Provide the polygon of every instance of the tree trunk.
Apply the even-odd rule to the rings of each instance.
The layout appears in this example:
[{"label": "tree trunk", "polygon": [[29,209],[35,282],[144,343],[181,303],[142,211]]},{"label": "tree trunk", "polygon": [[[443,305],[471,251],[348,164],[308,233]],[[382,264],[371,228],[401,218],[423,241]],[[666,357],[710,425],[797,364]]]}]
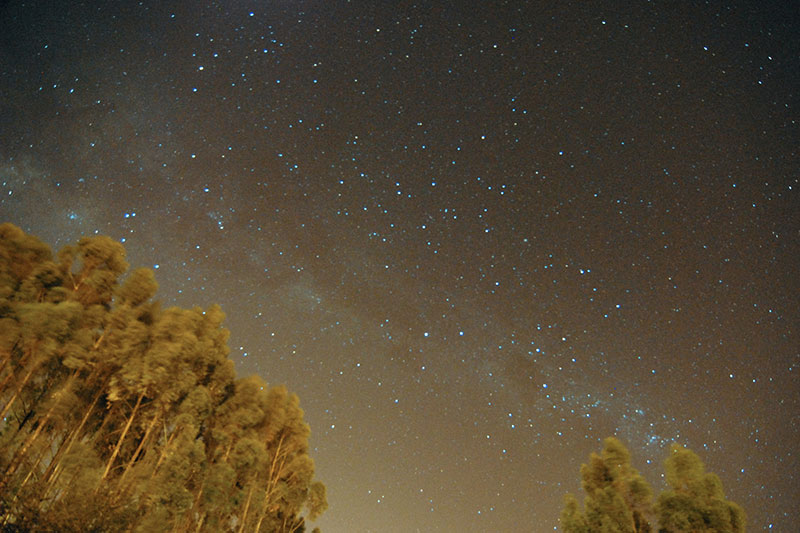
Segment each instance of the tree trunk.
[{"label": "tree trunk", "polygon": [[[192,504],[188,510],[186,517],[182,523],[181,527],[176,526],[173,530],[174,532],[185,531],[190,531],[192,527],[194,517],[199,516],[200,517],[198,525],[194,529],[199,532],[205,517],[206,513],[200,514],[198,506],[204,489],[204,481],[202,480],[199,488],[198,488]],[[195,514],[195,509],[198,509],[198,510]]]},{"label": "tree trunk", "polygon": [[[52,451],[54,446],[55,438],[49,446],[42,450],[39,454],[34,464],[23,481],[20,486],[20,490],[24,487],[33,475],[46,456],[48,451]],[[39,479],[44,480],[44,474],[39,476]],[[51,456],[49,462],[52,462],[54,456]],[[61,443],[65,440],[62,438]]]},{"label": "tree trunk", "polygon": [[[5,486],[21,464],[28,451],[38,437],[49,422],[57,404],[57,399],[54,398],[49,409],[45,415],[40,421],[36,429],[23,443],[15,454],[14,458],[4,474],[2,482],[0,482],[0,486]],[[72,378],[63,386],[66,388],[71,387]]]},{"label": "tree trunk", "polygon": [[162,449],[152,475],[151,478],[153,477],[165,458],[171,444],[178,431],[176,428],[169,437],[166,443]]},{"label": "tree trunk", "polygon": [[[6,365],[10,362],[11,358],[11,353],[9,352],[8,356],[3,358],[3,360],[0,364],[0,376],[4,373]],[[4,378],[2,383],[0,383],[0,393],[5,389],[6,384],[13,376],[13,372],[9,371],[9,374]]]},{"label": "tree trunk", "polygon": [[10,361],[15,349],[19,346],[20,340],[20,336],[18,335],[17,339],[11,347],[10,349],[2,352],[2,357],[3,363],[0,369],[3,369],[8,362]]},{"label": "tree trunk", "polygon": [[[12,356],[15,350],[20,343],[19,338],[15,343],[13,347],[4,355],[2,365],[0,365],[0,375],[4,371],[6,366],[12,361]],[[6,383],[15,376],[12,368],[8,375],[3,379],[3,383],[0,386],[0,393],[5,389]],[[24,367],[27,357],[22,357],[19,362],[18,367]]]},{"label": "tree trunk", "polygon": [[[246,519],[250,505],[253,492],[255,485],[255,480],[252,480],[250,484],[250,488],[248,492],[248,496],[246,502],[245,507],[242,514],[241,523],[239,530],[239,533],[243,533],[245,529],[246,523]],[[259,527],[260,525],[260,519],[259,521]]]},{"label": "tree trunk", "polygon": [[[282,455],[281,451],[282,445],[285,435],[282,435],[280,439],[272,462],[270,466],[269,475],[267,482],[262,510],[254,532],[259,533],[264,518],[269,511],[269,503],[272,493],[277,485],[277,480],[281,471],[282,471],[285,457],[281,457]],[[282,462],[278,465],[279,456]]]},{"label": "tree trunk", "polygon": [[123,482],[144,446],[148,440],[155,426],[160,418],[161,410],[159,409],[153,417],[149,425],[136,450],[129,460],[122,475],[119,480],[119,487],[121,488]]},{"label": "tree trunk", "polygon": [[[11,501],[11,502],[6,503],[5,508],[8,509],[8,516],[10,516],[13,511],[13,506],[22,490],[33,475],[33,474],[38,467],[45,455],[46,455],[47,449],[40,452],[33,466],[18,488],[16,489],[15,494]],[[44,498],[39,496],[39,502],[41,503]]]},{"label": "tree trunk", "polygon": [[206,513],[203,513],[198,522],[197,526],[195,530],[195,533],[200,533],[202,528],[202,526],[206,517]]},{"label": "tree trunk", "polygon": [[288,532],[293,533],[299,529],[304,523],[304,519],[293,519],[294,526],[293,524],[292,528]]},{"label": "tree trunk", "polygon": [[[102,482],[107,477],[120,450],[122,444],[138,411],[145,394],[143,390],[137,399],[136,403],[130,415],[122,433],[119,438],[105,469],[100,481]],[[98,491],[100,486],[98,485]]]},{"label": "tree trunk", "polygon": [[2,420],[5,416],[23,389],[38,366],[37,364],[32,364],[30,369],[26,375],[23,379],[19,384],[15,392],[9,401],[7,402],[2,411],[0,411],[0,420]]},{"label": "tree trunk", "polygon": [[44,474],[42,478],[48,486],[46,493],[50,491],[50,487],[57,477],[61,460],[63,457],[67,456],[73,445],[79,438],[84,427],[91,415],[97,403],[104,392],[106,381],[99,387],[91,404],[86,411],[78,427],[73,430],[59,448]]}]

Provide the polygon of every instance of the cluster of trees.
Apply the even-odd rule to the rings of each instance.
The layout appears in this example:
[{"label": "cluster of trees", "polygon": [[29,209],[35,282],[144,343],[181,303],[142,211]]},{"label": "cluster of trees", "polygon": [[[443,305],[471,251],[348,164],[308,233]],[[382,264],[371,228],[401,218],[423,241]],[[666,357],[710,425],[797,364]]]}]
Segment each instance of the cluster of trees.
[{"label": "cluster of trees", "polygon": [[[599,455],[592,452],[589,463],[581,466],[582,487],[586,495],[582,511],[576,498],[569,493],[565,498],[565,506],[561,514],[561,529],[566,533],[650,533],[654,531],[661,533],[744,533],[746,518],[743,509],[737,504],[726,499],[720,479],[714,473],[707,473],[701,460],[694,452],[674,444],[665,462],[666,480],[670,488],[660,494],[654,504],[652,491],[646,480],[630,465],[630,453],[620,441],[612,437],[605,440],[603,449]],[[651,521],[657,521],[658,527],[653,526]]]},{"label": "cluster of trees", "polygon": [[300,532],[327,507],[324,484],[314,481],[314,464],[308,453],[309,430],[296,396],[282,387],[269,387],[257,376],[237,379],[227,349],[228,331],[222,327],[223,313],[217,305],[208,309],[161,308],[153,298],[158,288],[151,270],[135,269],[122,279],[128,268],[123,246],[105,236],[85,238],[54,255],[46,244],[9,223],[0,225],[0,531],[101,532],[105,531],[182,532]]}]

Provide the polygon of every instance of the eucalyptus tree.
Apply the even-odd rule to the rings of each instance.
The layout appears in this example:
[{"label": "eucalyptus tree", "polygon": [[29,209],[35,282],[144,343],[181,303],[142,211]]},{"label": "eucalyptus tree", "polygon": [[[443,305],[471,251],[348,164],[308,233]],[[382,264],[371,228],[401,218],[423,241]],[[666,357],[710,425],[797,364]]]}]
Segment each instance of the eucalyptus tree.
[{"label": "eucalyptus tree", "polygon": [[666,480],[670,488],[660,494],[653,506],[650,488],[640,474],[630,466],[630,454],[617,439],[607,438],[600,456],[592,452],[589,463],[581,466],[582,487],[586,494],[583,511],[574,495],[568,494],[560,518],[561,529],[567,533],[621,533],[654,531],[648,519],[657,517],[658,533],[744,533],[746,521],[744,510],[737,504],[726,499],[720,479],[715,474],[706,472],[703,463],[695,453],[674,443],[665,462]]},{"label": "eucalyptus tree", "polygon": [[577,501],[572,495],[567,495],[561,517],[563,530],[568,533],[596,532],[609,533],[640,533],[653,531],[647,517],[651,514],[652,492],[646,481],[630,464],[630,453],[618,439],[610,437],[604,440],[604,446],[600,454],[591,453],[589,463],[581,465],[582,488],[586,495],[584,501],[584,510],[580,511]]},{"label": "eucalyptus tree", "polygon": [[707,473],[701,459],[693,452],[676,444],[672,446],[670,453],[665,462],[666,479],[670,489],[660,494],[656,506],[660,527],[658,532],[669,533],[677,533],[687,531],[726,533],[744,533],[746,522],[744,510],[737,504],[726,499],[721,482],[718,476],[712,473]]},{"label": "eucalyptus tree", "polygon": [[10,224],[0,224],[0,529],[68,531],[301,531],[327,507],[325,486],[314,480],[314,465],[308,453],[309,431],[297,398],[283,387],[270,387],[258,376],[236,379],[220,307],[163,310],[154,298],[158,287],[151,270],[137,269],[124,276],[128,267],[123,246],[105,236],[86,237],[54,254],[45,244]]}]

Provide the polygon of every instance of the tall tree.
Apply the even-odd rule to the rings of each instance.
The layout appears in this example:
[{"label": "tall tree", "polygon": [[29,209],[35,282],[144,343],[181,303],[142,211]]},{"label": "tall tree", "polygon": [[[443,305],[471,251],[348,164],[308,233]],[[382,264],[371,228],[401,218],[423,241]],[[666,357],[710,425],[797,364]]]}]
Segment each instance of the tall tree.
[{"label": "tall tree", "polygon": [[54,255],[45,244],[10,224],[0,224],[0,531],[173,531],[177,532],[258,531],[304,531],[306,519],[315,519],[327,506],[324,484],[313,481],[314,467],[308,452],[309,431],[297,398],[283,387],[268,387],[257,375],[237,380],[227,344],[229,333],[222,325],[225,316],[219,307],[163,310],[153,298],[158,288],[151,270],[136,269],[119,283],[127,268],[124,247],[105,236],[85,238]]},{"label": "tall tree", "polygon": [[610,437],[605,439],[603,449],[599,455],[592,452],[589,462],[581,466],[582,488],[585,492],[584,511],[579,510],[577,501],[571,494],[565,498],[565,507],[561,514],[562,526],[567,533],[646,533],[653,531],[647,517],[651,514],[652,491],[646,481],[630,464],[630,453],[618,439]]},{"label": "tall tree", "polygon": [[712,473],[707,473],[701,459],[692,451],[675,444],[665,462],[666,478],[670,488],[659,496],[656,506],[660,527],[658,532],[669,533],[695,532],[736,533],[744,533],[746,521],[744,510],[737,504],[726,499],[719,477]]}]

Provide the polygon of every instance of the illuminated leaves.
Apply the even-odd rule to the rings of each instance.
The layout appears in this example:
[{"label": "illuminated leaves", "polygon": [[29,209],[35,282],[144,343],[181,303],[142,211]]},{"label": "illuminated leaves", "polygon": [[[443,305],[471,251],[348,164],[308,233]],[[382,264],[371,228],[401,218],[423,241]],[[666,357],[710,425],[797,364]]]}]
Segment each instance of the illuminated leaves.
[{"label": "illuminated leaves", "polygon": [[630,453],[616,438],[606,438],[601,454],[592,453],[589,463],[581,466],[582,487],[586,495],[582,512],[575,497],[569,493],[565,498],[565,505],[560,517],[561,529],[567,533],[633,533],[653,531],[649,521],[655,515],[659,524],[658,533],[706,532],[711,533],[743,533],[746,519],[742,507],[725,499],[720,480],[716,475],[706,472],[701,460],[695,453],[674,444],[665,463],[666,478],[671,488],[660,495],[655,506],[652,505],[652,491],[640,474],[630,466]]},{"label": "illuminated leaves", "polygon": [[283,387],[270,387],[258,376],[236,379],[227,344],[229,332],[222,326],[224,315],[219,307],[163,310],[153,300],[158,286],[150,270],[136,269],[120,284],[119,279],[127,268],[123,246],[106,237],[85,238],[60,252],[55,263],[47,246],[8,223],[0,226],[0,464],[0,522],[17,530],[146,531],[299,531],[305,526],[304,512],[314,519],[327,507],[324,485],[314,481],[314,465],[307,452],[309,431],[297,398]]}]

